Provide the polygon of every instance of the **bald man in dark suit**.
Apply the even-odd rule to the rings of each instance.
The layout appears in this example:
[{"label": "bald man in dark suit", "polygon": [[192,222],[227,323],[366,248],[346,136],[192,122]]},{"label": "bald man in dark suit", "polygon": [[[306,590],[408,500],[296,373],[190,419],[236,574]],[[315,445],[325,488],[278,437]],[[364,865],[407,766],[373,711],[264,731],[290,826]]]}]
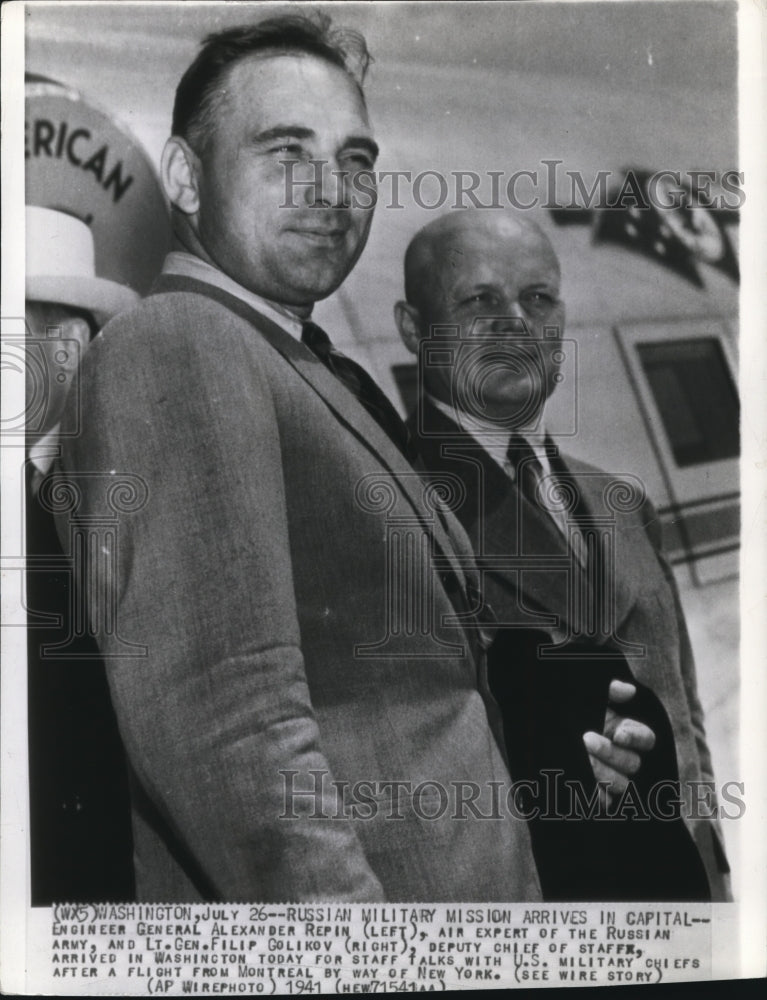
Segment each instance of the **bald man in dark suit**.
[{"label": "bald man in dark suit", "polygon": [[405,263],[406,299],[396,305],[396,320],[406,346],[419,356],[419,402],[410,422],[424,470],[441,486],[472,539],[483,574],[483,586],[501,626],[490,653],[490,685],[502,709],[512,776],[533,791],[527,806],[545,899],[707,900],[729,898],[728,869],[717,825],[694,801],[701,782],[714,782],[691,651],[672,572],[662,555],[657,518],[636,476],[614,476],[562,455],[545,430],[544,412],[562,360],[564,319],[558,259],[548,239],[527,214],[467,211],[443,216],[420,231],[409,245]]}]

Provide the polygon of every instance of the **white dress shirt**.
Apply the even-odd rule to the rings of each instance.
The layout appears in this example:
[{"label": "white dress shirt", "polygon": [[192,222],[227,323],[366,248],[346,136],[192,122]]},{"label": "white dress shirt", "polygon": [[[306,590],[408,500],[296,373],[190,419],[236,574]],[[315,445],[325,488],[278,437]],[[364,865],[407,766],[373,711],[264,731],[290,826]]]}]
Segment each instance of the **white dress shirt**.
[{"label": "white dress shirt", "polygon": [[31,488],[33,496],[37,496],[41,483],[50,470],[55,460],[60,455],[59,434],[59,424],[58,423],[30,446],[28,450],[28,460],[34,468],[31,479]]}]

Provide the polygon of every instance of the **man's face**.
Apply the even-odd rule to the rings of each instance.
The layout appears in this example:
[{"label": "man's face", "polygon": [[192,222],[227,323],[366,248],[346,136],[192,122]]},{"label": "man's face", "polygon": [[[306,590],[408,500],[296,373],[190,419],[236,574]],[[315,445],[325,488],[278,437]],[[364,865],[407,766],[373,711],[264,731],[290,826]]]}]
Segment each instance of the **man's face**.
[{"label": "man's face", "polygon": [[64,305],[26,300],[25,317],[28,331],[25,369],[27,426],[30,439],[41,437],[59,424],[68,391],[82,357],[90,342],[91,328],[83,313]]},{"label": "man's face", "polygon": [[[235,63],[225,79],[226,92],[217,114],[215,127],[200,158],[198,236],[204,250],[221,270],[250,290],[281,304],[305,307],[330,294],[343,282],[364,248],[373,214],[364,196],[353,200],[351,175],[372,169],[377,152],[363,101],[355,85],[343,70],[311,55],[254,55]],[[322,170],[311,161],[327,161]],[[330,172],[345,172],[345,179]],[[282,160],[294,161],[287,169]]]},{"label": "man's face", "polygon": [[535,231],[502,224],[465,229],[445,236],[438,249],[438,263],[425,292],[420,311],[422,336],[427,336],[433,324],[458,325],[463,346],[454,356],[455,363],[449,367],[424,368],[425,387],[436,396],[466,412],[503,422],[504,426],[521,426],[535,419],[556,385],[557,357],[564,321],[564,307],[559,298],[560,278],[558,262],[548,242]]}]

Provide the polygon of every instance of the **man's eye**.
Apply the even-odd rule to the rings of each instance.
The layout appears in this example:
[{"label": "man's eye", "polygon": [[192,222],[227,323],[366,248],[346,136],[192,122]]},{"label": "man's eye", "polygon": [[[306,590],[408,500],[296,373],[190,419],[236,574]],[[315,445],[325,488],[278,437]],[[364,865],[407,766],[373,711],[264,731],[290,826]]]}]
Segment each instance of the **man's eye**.
[{"label": "man's eye", "polygon": [[557,299],[552,295],[544,291],[532,291],[523,295],[520,300],[521,305],[527,310],[535,310],[539,311],[549,309],[555,305]]},{"label": "man's eye", "polygon": [[278,154],[284,158],[293,157],[297,158],[301,156],[303,152],[303,149],[301,145],[297,143],[281,143],[270,148],[268,152]]},{"label": "man's eye", "polygon": [[487,292],[478,292],[463,300],[462,304],[466,305],[481,304],[485,304],[491,302],[492,298],[491,294]]},{"label": "man's eye", "polygon": [[361,171],[364,170],[372,170],[374,166],[373,158],[367,153],[363,151],[350,151],[342,154],[339,159],[342,164],[352,169]]}]

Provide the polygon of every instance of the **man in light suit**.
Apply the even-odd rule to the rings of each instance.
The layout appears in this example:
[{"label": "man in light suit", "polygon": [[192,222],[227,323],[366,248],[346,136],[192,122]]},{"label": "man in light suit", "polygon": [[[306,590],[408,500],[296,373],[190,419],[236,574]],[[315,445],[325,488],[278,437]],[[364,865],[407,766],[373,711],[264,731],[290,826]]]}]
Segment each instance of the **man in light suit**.
[{"label": "man in light suit", "polygon": [[[309,321],[313,304],[338,288],[364,248],[372,216],[370,199],[351,200],[351,183],[375,164],[376,148],[346,32],[343,49],[324,23],[293,14],[209,38],[177,88],[172,135],[163,154],[162,179],[173,208],[176,244],[150,297],[106,328],[87,354],[80,381],[84,433],[66,449],[61,467],[75,498],[70,516],[89,524],[111,515],[117,543],[104,545],[99,593],[112,613],[101,633],[111,692],[131,770],[137,892],[142,900],[505,900],[541,898],[526,824],[491,802],[511,787],[483,668],[484,636],[468,538],[410,467],[403,423],[366,373],[333,351],[325,334]],[[366,60],[363,40],[356,39],[358,63]],[[400,558],[400,541],[416,558]]]},{"label": "man in light suit", "polygon": [[673,576],[661,553],[658,521],[636,476],[613,476],[561,455],[544,428],[545,403],[558,383],[566,349],[559,263],[549,240],[530,217],[512,213],[469,211],[444,216],[422,229],[410,243],[405,262],[406,299],[394,311],[403,342],[419,357],[419,402],[411,422],[423,466],[446,493],[474,543],[487,597],[501,626],[489,654],[490,685],[502,708],[512,776],[532,789],[528,805],[535,854],[545,899],[725,899],[728,894],[728,870],[711,804],[700,805],[700,789],[713,780],[690,646]]}]

